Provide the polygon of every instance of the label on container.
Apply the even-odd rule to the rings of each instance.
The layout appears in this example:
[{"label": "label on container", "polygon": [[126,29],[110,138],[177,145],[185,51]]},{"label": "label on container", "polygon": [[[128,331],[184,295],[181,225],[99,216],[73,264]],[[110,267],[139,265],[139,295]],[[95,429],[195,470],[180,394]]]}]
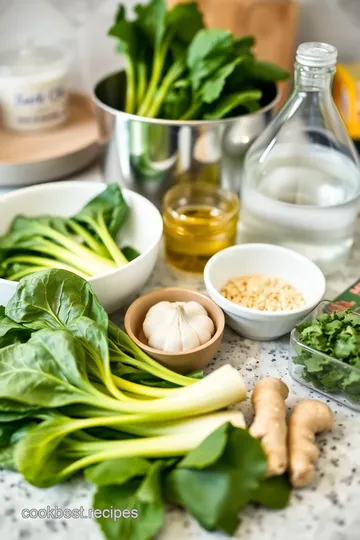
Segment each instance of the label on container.
[{"label": "label on container", "polygon": [[350,309],[356,312],[360,312],[360,279],[359,279],[336,298],[335,299],[336,304],[340,306],[341,308],[346,309]]},{"label": "label on container", "polygon": [[0,100],[2,111],[3,124],[7,127],[19,131],[33,131],[46,129],[54,127],[64,122],[67,115],[67,90],[65,76],[57,76],[53,78],[38,80],[34,77],[9,80],[7,84],[3,84],[0,93]]}]

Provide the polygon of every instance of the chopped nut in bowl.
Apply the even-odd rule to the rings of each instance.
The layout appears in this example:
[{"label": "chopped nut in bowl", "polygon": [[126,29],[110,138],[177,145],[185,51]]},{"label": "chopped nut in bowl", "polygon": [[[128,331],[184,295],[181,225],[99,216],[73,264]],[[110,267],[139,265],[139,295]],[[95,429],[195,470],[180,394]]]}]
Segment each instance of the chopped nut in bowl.
[{"label": "chopped nut in bowl", "polygon": [[296,252],[280,246],[268,244],[242,244],[225,249],[212,257],[207,264],[204,271],[205,286],[209,295],[224,311],[228,325],[243,336],[258,340],[266,340],[275,339],[287,333],[322,300],[325,290],[325,279],[320,269],[311,260]]},{"label": "chopped nut in bowl", "polygon": [[306,304],[302,294],[298,291],[290,284],[279,278],[270,276],[258,275],[251,275],[241,276],[237,278],[229,279],[223,287],[220,292],[224,297],[233,302],[242,306],[263,311],[277,312],[299,308]]}]

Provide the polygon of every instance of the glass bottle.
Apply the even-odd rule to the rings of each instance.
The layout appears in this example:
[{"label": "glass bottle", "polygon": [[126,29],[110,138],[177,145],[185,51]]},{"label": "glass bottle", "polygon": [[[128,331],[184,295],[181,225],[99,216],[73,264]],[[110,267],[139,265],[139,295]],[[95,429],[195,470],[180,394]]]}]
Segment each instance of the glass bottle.
[{"label": "glass bottle", "polygon": [[242,205],[240,217],[240,242],[263,242],[279,244],[297,250],[315,261],[326,274],[336,271],[346,262],[353,242],[360,192],[360,173],[358,156],[334,103],[331,92],[331,86],[337,58],[337,48],[324,43],[304,43],[298,47],[296,58],[294,89],[288,101],[250,149],[245,160],[244,178],[241,193]]}]

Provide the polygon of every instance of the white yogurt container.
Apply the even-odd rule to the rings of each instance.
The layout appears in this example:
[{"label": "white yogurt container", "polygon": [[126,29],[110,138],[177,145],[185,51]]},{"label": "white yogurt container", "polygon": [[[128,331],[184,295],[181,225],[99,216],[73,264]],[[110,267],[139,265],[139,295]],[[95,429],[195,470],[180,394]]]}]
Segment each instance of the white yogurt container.
[{"label": "white yogurt container", "polygon": [[67,115],[67,100],[68,96],[67,77],[69,63],[67,54],[54,48],[36,47],[30,44],[19,50],[10,50],[0,54],[0,100],[2,120],[4,127],[21,132],[41,131],[53,128],[65,122]]}]

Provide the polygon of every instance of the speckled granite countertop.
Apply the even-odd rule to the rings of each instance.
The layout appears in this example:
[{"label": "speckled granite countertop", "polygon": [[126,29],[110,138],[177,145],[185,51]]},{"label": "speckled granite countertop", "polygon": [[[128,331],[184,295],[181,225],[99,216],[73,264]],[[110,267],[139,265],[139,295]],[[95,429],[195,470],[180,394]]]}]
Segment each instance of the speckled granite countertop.
[{"label": "speckled granite countertop", "polygon": [[[262,509],[249,508],[242,514],[242,522],[234,538],[244,540],[341,540],[360,540],[360,452],[360,415],[331,401],[331,405],[336,414],[336,425],[332,433],[319,437],[321,452],[316,479],[311,487],[293,493],[291,504],[286,510],[274,512]],[[62,485],[45,490],[36,489],[22,480],[16,472],[0,471],[0,540],[103,540],[102,535],[96,524],[90,520],[62,519],[22,519],[21,509],[44,508],[48,505],[63,508],[91,508],[91,492],[89,486],[79,478]],[[291,388],[290,404],[300,397],[307,397],[311,392],[293,381],[288,374],[287,364],[288,352],[288,336],[276,342],[254,342],[241,338],[227,329],[221,349],[209,369],[227,362],[238,368],[251,390],[256,381],[266,375],[281,377]],[[193,520],[177,509],[171,509],[167,513],[166,524],[157,540],[195,540],[226,539],[222,534],[207,534]],[[340,273],[328,280],[327,298],[333,298],[359,277],[360,261],[360,226],[357,243],[348,266]],[[145,290],[167,286],[180,286],[202,290],[202,280],[184,277],[172,271],[160,260],[154,275]],[[243,406],[245,414],[250,415],[249,402]],[[113,320],[120,322],[122,317],[120,312]]]}]

